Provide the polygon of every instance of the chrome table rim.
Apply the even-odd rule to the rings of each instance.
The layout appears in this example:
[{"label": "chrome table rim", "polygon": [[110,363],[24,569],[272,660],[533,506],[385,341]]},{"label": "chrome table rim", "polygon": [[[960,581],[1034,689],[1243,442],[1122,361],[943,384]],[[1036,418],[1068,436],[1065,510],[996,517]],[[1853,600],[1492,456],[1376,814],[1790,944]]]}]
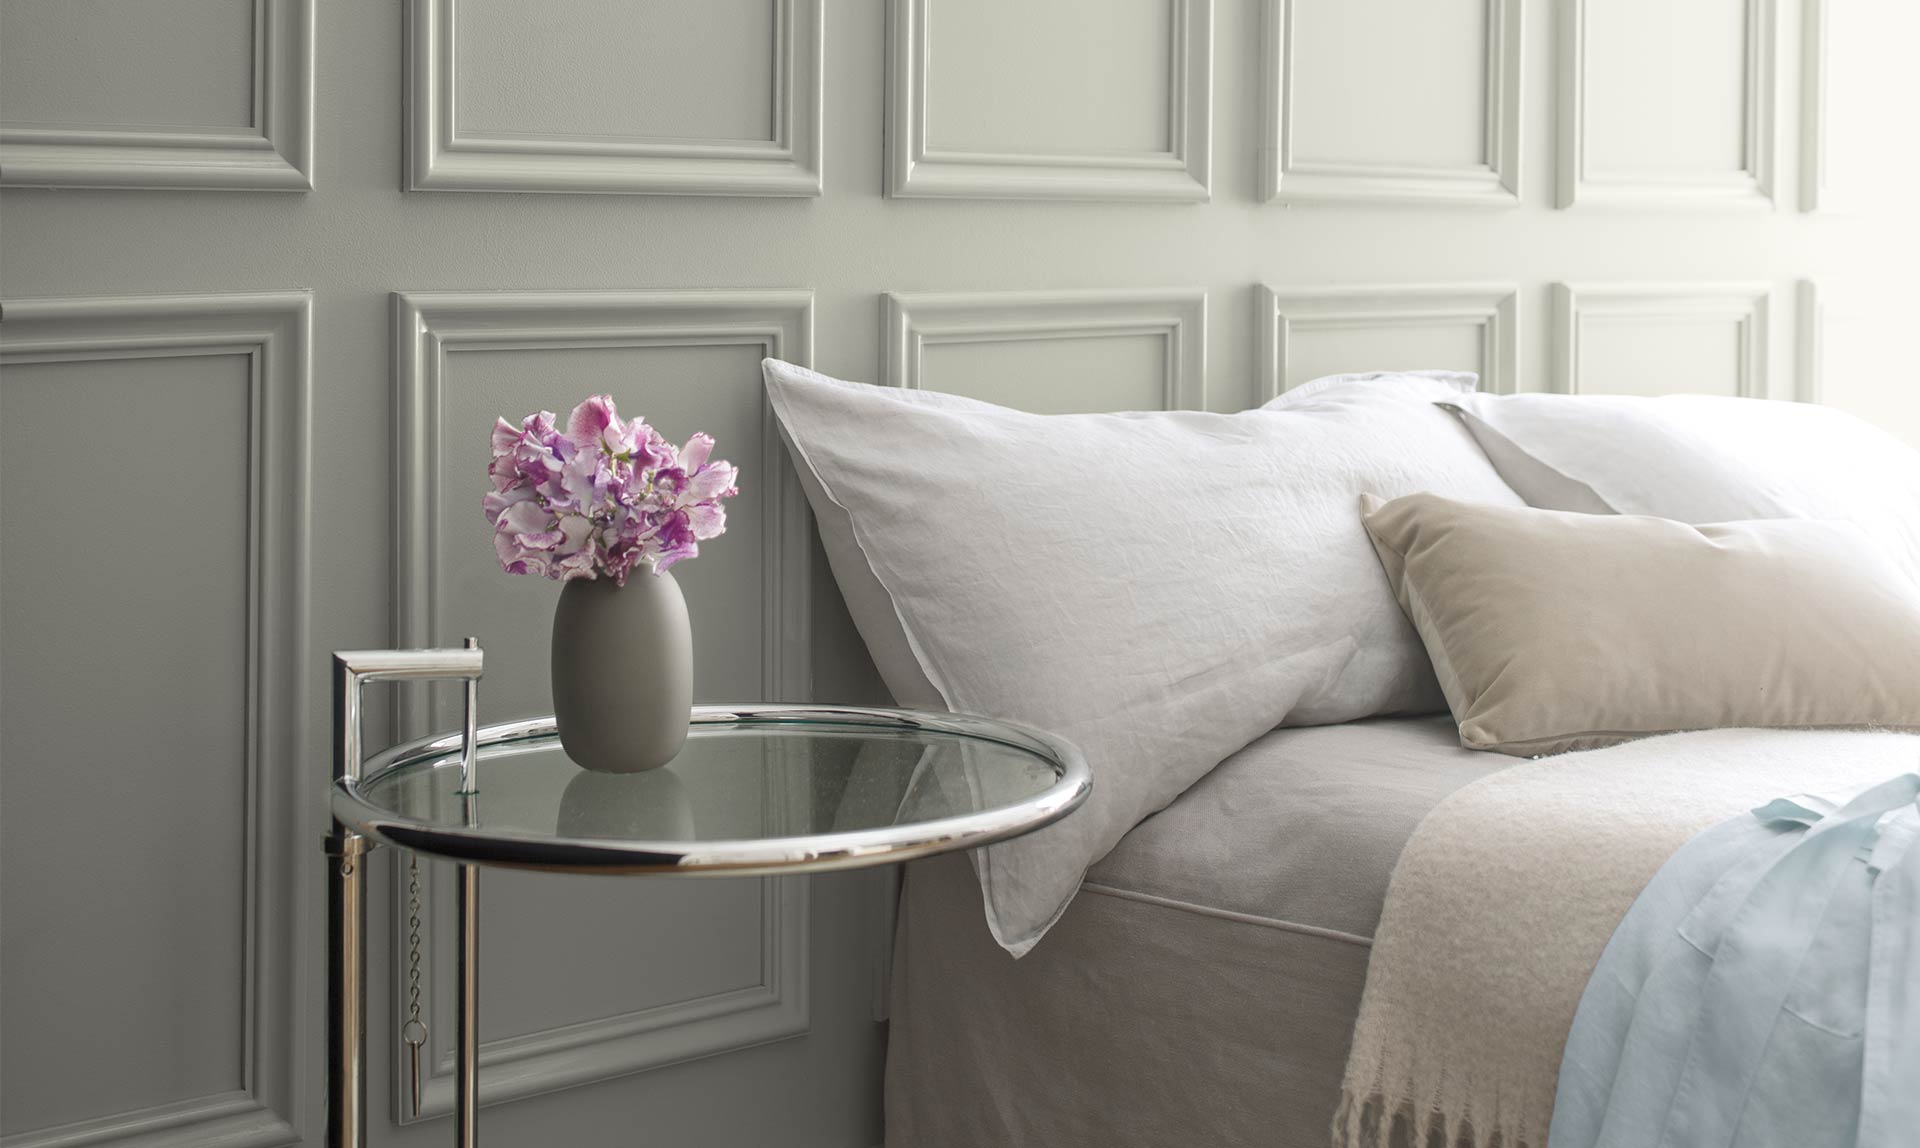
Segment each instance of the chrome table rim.
[{"label": "chrome table rim", "polygon": [[[398,745],[368,760],[364,777],[337,781],[331,791],[332,815],[348,829],[387,844],[456,861],[544,871],[725,876],[771,875],[839,870],[902,862],[937,853],[988,845],[1056,821],[1079,806],[1090,792],[1090,771],[1077,748],[1052,734],[1015,723],[961,714],[931,714],[877,707],[704,705],[693,707],[693,727],[844,726],[931,732],[999,744],[1034,754],[1060,771],[1055,784],[1032,798],[996,809],[900,826],[776,838],[694,841],[563,838],[444,825],[403,817],[366,799],[365,792],[391,771],[461,751],[461,733],[437,735]],[[547,716],[481,727],[476,736],[481,748],[549,737],[557,733],[553,717]]]}]

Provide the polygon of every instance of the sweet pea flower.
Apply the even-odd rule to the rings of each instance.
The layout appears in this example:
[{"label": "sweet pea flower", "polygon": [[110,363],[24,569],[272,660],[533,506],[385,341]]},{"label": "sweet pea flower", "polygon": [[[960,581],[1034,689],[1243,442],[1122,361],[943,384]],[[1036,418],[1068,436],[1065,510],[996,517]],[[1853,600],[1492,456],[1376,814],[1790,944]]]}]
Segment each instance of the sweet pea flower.
[{"label": "sweet pea flower", "polygon": [[698,554],[698,542],[718,537],[725,529],[724,499],[737,495],[737,467],[711,457],[713,438],[697,433],[678,449],[641,418],[623,422],[610,395],[594,395],[573,409],[562,433],[552,412],[529,414],[518,427],[500,418],[492,427],[492,456],[488,469],[493,488],[483,499],[483,512],[495,532],[495,549],[504,571],[558,579],[610,577],[622,586],[632,570],[644,566],[656,574]]}]

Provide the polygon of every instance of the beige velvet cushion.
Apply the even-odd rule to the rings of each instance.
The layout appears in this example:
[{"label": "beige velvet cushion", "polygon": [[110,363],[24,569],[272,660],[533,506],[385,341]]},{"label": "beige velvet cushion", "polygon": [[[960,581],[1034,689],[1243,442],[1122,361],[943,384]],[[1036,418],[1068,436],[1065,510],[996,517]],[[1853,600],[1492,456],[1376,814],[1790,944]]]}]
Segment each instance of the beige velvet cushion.
[{"label": "beige velvet cushion", "polygon": [[1659,732],[1738,726],[1920,728],[1920,594],[1859,528],[1848,523],[1778,519],[1695,526],[1653,517],[1610,516],[1468,504],[1415,493],[1389,502],[1365,498],[1363,520],[1403,608],[1425,643],[1466,747],[1531,756],[1601,746]]}]

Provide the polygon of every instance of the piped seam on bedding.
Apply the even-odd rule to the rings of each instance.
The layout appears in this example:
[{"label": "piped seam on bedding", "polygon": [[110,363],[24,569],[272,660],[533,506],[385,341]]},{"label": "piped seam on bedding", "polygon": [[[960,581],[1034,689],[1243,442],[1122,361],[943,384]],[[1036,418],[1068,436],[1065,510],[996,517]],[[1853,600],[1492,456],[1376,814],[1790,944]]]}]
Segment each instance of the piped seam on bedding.
[{"label": "piped seam on bedding", "polygon": [[1213,907],[1171,898],[1083,881],[1080,889],[1085,892],[1108,896],[1206,916],[1370,948],[1374,942],[1372,938],[1337,930]]},{"label": "piped seam on bedding", "polygon": [[[1468,749],[1535,758],[1608,747],[1626,741],[1702,732],[1708,729],[1751,729],[1765,732],[1780,731],[1815,733],[1920,734],[1920,726],[1864,722],[1858,723],[1800,724],[1756,726],[1677,727],[1646,730],[1626,729],[1590,729],[1561,734],[1495,741],[1471,738],[1462,731],[1461,744]],[[1556,752],[1554,747],[1563,744],[1567,747]]]}]

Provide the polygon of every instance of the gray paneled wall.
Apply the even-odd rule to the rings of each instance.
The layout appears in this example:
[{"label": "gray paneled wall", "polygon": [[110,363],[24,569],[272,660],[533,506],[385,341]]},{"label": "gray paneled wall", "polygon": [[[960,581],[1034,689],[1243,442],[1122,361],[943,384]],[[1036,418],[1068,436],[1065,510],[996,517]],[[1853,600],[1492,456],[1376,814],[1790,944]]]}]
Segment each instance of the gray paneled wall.
[{"label": "gray paneled wall", "polygon": [[[705,428],[746,472],[729,533],[688,570],[701,699],[881,698],[768,425],[755,364],[768,353],[872,381],[955,391],[1033,409],[1242,408],[1328,371],[1420,366],[1477,370],[1491,389],[1650,393],[1679,389],[1835,401],[1920,439],[1920,379],[1900,342],[1920,301],[1907,124],[1918,81],[1897,54],[1920,30],[1908,6],[1843,0],[673,0],[176,0],[0,0],[0,781],[0,1142],[6,1146],[317,1143],[326,651],[483,637],[491,651],[481,706],[491,720],[545,710],[551,586],[498,573],[479,511],[488,423],[605,390],[676,438]],[[869,1146],[879,1140],[881,882],[856,876],[801,882],[665,883],[505,876],[487,883],[483,1065],[489,1142]],[[423,1009],[434,1032],[423,1115],[402,1103],[396,1007],[405,983],[404,866],[381,854],[372,1022],[378,1145],[440,1144],[448,1134],[451,911],[437,867],[425,866]],[[420,694],[380,701],[393,733],[449,724],[445,701]]]}]

